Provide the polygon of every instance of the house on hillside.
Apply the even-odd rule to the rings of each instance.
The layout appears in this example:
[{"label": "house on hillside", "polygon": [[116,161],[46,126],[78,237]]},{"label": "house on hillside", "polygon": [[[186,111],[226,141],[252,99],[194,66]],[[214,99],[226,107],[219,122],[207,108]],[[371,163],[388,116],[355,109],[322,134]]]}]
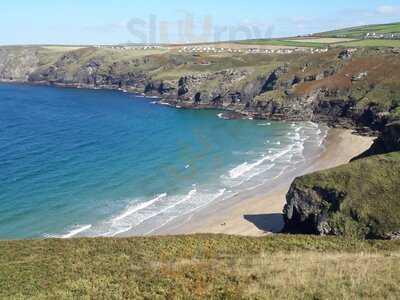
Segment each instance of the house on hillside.
[{"label": "house on hillside", "polygon": [[400,39],[400,33],[384,33],[368,32],[365,36],[366,39]]}]

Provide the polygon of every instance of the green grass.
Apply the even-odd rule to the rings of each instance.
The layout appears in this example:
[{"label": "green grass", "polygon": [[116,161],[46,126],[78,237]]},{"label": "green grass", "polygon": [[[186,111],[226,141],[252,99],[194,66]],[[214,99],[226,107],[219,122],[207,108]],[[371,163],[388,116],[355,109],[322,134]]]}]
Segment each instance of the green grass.
[{"label": "green grass", "polygon": [[400,32],[400,23],[393,23],[389,24],[370,25],[355,27],[348,28],[337,30],[331,31],[315,34],[315,36],[326,37],[341,37],[356,38],[360,38],[365,37],[366,33],[371,33],[373,32],[382,34],[387,33],[396,33]]},{"label": "green grass", "polygon": [[288,41],[300,42],[311,43],[334,44],[344,42],[354,41],[354,39],[344,38],[328,38],[314,37],[316,38],[310,37],[306,37],[308,38],[302,37],[304,38],[300,38],[288,39]]},{"label": "green grass", "polygon": [[347,47],[400,47],[400,40],[377,40],[368,39],[364,40],[354,41],[335,44],[336,46]]},{"label": "green grass", "polygon": [[219,235],[198,235],[192,236],[149,238],[50,240],[0,242],[0,299],[210,299],[315,299],[336,298],[340,299],[400,297],[400,241],[357,241],[330,237],[294,236],[278,236],[262,238],[239,237]]},{"label": "green grass", "polygon": [[255,40],[249,40],[241,41],[237,42],[237,43],[245,45],[264,45],[277,46],[296,47],[300,47],[319,48],[326,48],[328,44],[316,42],[299,42],[291,40],[287,40],[281,39],[283,40],[273,39],[257,39]]}]

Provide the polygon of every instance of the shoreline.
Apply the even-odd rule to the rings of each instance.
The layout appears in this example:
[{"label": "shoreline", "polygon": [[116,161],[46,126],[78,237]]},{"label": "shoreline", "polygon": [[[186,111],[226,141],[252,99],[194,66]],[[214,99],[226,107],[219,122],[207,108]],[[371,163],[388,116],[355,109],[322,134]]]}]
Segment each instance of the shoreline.
[{"label": "shoreline", "polygon": [[159,229],[151,233],[151,235],[180,235],[204,233],[213,234],[224,234],[248,236],[263,236],[281,232],[284,224],[282,213],[286,201],[285,196],[295,178],[307,174],[332,168],[347,163],[353,158],[365,151],[373,144],[374,137],[367,137],[353,134],[353,130],[339,129],[330,129],[324,143],[325,149],[318,157],[305,163],[302,168],[288,173],[285,178],[271,182],[268,186],[264,186],[249,192],[243,192],[232,198],[224,201],[212,203],[190,215],[183,216]]},{"label": "shoreline", "polygon": [[[300,168],[286,172],[283,178],[279,178],[251,191],[241,191],[235,196],[227,200],[213,202],[204,207],[197,210],[189,215],[183,215],[146,235],[166,235],[208,233],[218,233],[251,236],[262,236],[267,234],[279,232],[283,225],[282,212],[285,201],[285,196],[295,177],[330,168],[346,163],[368,149],[376,137],[368,137],[352,134],[353,130],[349,129],[329,129],[328,134],[324,142],[325,150],[322,150],[318,157],[309,158]],[[19,82],[18,84],[33,86],[48,86],[56,88],[65,88],[96,90],[97,88],[72,86],[50,85],[35,83]],[[136,236],[128,231],[116,236]],[[124,92],[120,89],[98,88],[104,90]],[[128,92],[128,93],[149,98],[151,97],[146,95]],[[17,82],[4,82],[0,83],[17,84]],[[163,104],[160,100],[159,104]]]}]

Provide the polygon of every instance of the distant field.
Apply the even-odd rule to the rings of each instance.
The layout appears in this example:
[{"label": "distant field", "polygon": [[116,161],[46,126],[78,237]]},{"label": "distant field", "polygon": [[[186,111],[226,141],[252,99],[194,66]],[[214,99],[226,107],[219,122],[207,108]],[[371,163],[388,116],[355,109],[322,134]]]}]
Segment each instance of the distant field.
[{"label": "distant field", "polygon": [[373,39],[364,40],[348,38],[311,38],[309,39],[302,39],[280,40],[257,40],[241,41],[238,43],[245,45],[264,45],[294,47],[301,47],[324,48],[330,46],[357,47],[400,47],[400,40],[371,40]]},{"label": "distant field", "polygon": [[343,29],[325,32],[316,34],[316,36],[327,37],[337,37],[358,38],[363,37],[370,32],[374,32],[379,34],[390,33],[396,33],[400,32],[400,23],[393,23],[391,24],[371,25],[356,27],[347,28]]},{"label": "distant field", "polygon": [[323,48],[327,46],[326,44],[318,41],[319,42],[311,42],[308,40],[289,40],[281,39],[283,40],[269,39],[260,39],[256,40],[248,40],[236,42],[238,43],[248,45],[266,45],[277,46],[298,47],[306,47],[319,48]]},{"label": "distant field", "polygon": [[337,46],[350,47],[400,47],[400,40],[361,40],[357,41],[341,43],[337,44]]},{"label": "distant field", "polygon": [[52,46],[43,46],[44,49],[52,50],[57,51],[71,51],[81,49],[85,47],[83,46],[61,46],[56,45]]},{"label": "distant field", "polygon": [[309,38],[305,39],[296,39],[286,40],[291,42],[310,43],[314,43],[331,44],[345,42],[354,41],[354,39],[344,38]]}]

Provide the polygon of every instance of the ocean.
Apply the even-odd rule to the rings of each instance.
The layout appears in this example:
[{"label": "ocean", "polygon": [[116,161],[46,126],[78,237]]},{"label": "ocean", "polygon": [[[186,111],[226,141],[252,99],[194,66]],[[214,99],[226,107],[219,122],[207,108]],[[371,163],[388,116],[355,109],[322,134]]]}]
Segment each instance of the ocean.
[{"label": "ocean", "polygon": [[63,238],[94,236],[112,237],[128,233],[135,235],[149,235],[181,216],[191,214],[215,201],[228,201],[243,190],[251,190],[284,177],[287,172],[311,157],[320,153],[326,133],[326,129],[310,122],[298,123],[249,120],[224,120],[218,117],[220,112],[211,110],[196,111],[176,109],[156,104],[155,99],[114,91],[73,89],[7,84],[0,84],[0,239],[44,238],[48,237]]}]

